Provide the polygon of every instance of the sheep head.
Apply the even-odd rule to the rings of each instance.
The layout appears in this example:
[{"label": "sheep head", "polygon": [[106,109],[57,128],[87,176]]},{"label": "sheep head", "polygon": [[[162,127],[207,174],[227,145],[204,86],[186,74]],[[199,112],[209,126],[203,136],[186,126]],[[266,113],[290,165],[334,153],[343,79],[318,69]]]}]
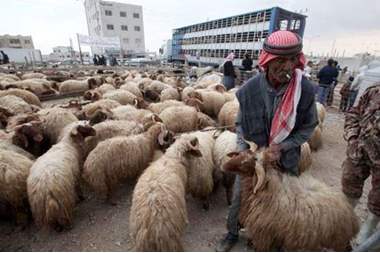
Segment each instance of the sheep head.
[{"label": "sheep head", "polygon": [[159,123],[159,122],[155,124],[157,129],[154,131],[158,131],[157,142],[159,146],[160,147],[164,149],[168,148],[173,142],[174,140],[174,136],[173,132],[169,131],[163,123]]},{"label": "sheep head", "polygon": [[87,125],[81,125],[81,124],[76,126],[71,130],[70,135],[75,141],[81,142],[87,137],[96,135],[96,131],[92,126],[85,124]]},{"label": "sheep head", "polygon": [[34,113],[27,113],[25,114],[19,114],[15,116],[9,118],[7,126],[7,130],[8,132],[13,130],[18,126],[29,122],[36,121],[34,122],[40,121],[40,116]]},{"label": "sheep head", "polygon": [[202,155],[201,150],[200,152],[199,142],[198,138],[194,136],[195,137],[191,137],[186,143],[186,150],[185,155],[199,157],[203,156]]},{"label": "sheep head", "polygon": [[138,97],[134,99],[134,106],[139,109],[145,109],[149,106],[148,105],[145,101],[145,100],[139,97]]},{"label": "sheep head", "polygon": [[92,114],[88,118],[90,125],[94,125],[107,120],[111,120],[114,119],[113,116],[113,112],[107,108],[101,108],[101,107],[98,109]]},{"label": "sheep head", "polygon": [[192,97],[190,98],[185,99],[185,101],[184,101],[186,105],[191,106],[196,108],[198,112],[202,111],[200,109],[204,104],[205,103],[201,100],[197,98],[193,97]]},{"label": "sheep head", "polygon": [[163,123],[162,119],[156,114],[153,113],[146,116],[142,119],[142,124],[145,131],[147,130],[153,125],[158,122]]},{"label": "sheep head", "polygon": [[8,122],[8,118],[14,115],[7,109],[3,107],[0,107],[0,124],[4,129],[6,125],[7,127]]},{"label": "sheep head", "polygon": [[97,86],[98,88],[98,86],[97,82],[95,78],[89,78],[87,81],[89,89],[95,89]]},{"label": "sheep head", "polygon": [[116,88],[120,88],[121,84],[122,86],[123,80],[119,77],[115,77],[117,78],[114,78],[113,82],[113,86]]},{"label": "sheep head", "polygon": [[158,92],[151,90],[146,90],[144,93],[144,97],[151,101],[156,102],[160,101],[160,94]]}]

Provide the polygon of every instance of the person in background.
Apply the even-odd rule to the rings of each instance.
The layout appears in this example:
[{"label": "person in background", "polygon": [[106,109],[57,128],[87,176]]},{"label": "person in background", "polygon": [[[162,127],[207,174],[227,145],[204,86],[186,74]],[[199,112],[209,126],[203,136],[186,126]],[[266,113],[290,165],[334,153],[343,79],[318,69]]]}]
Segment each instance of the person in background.
[{"label": "person in background", "polygon": [[94,54],[93,59],[93,61],[94,65],[98,65],[98,58],[96,54]]},{"label": "person in background", "polygon": [[0,52],[2,56],[2,64],[9,64],[9,58],[7,54],[6,54],[2,51],[0,51]]},{"label": "person in background", "polygon": [[337,61],[334,61],[333,66],[334,67],[335,67],[338,72],[338,75],[334,80],[330,87],[329,92],[327,98],[327,104],[328,106],[332,106],[334,98],[334,91],[336,86],[337,86],[340,74],[341,69]]},{"label": "person in background", "polygon": [[100,65],[102,65],[106,66],[107,64],[106,63],[106,59],[104,55],[101,55],[100,60]]},{"label": "person in background", "polygon": [[304,76],[310,80],[311,78],[311,74],[313,66],[313,62],[312,61],[308,61],[304,70]]},{"label": "person in background", "polygon": [[339,108],[341,112],[345,112],[349,109],[349,105],[350,89],[352,83],[354,79],[354,77],[352,76],[350,76],[346,83],[343,85],[340,91],[341,97],[340,105]]},{"label": "person in background", "polygon": [[228,90],[233,89],[235,86],[235,81],[236,75],[235,70],[233,65],[233,61],[235,57],[234,53],[232,51],[226,58],[224,63],[222,66],[224,78],[223,79],[223,83],[227,91]]},{"label": "person in background", "polygon": [[252,71],[253,62],[248,53],[246,53],[245,56],[244,60],[242,62],[243,70],[246,71]]},{"label": "person in background", "polygon": [[[252,78],[239,89],[236,94],[240,107],[236,121],[237,145],[237,151],[243,151],[249,148],[245,140],[253,142],[260,148],[268,148],[268,158],[279,165],[281,172],[295,176],[299,175],[298,163],[300,158],[300,148],[311,136],[318,123],[318,119],[315,101],[314,87],[303,75],[302,69],[304,68],[305,59],[302,50],[302,40],[297,34],[287,31],[276,31],[266,38],[259,59],[259,65],[265,71]],[[227,228],[228,232],[217,246],[216,251],[230,251],[237,242],[239,237],[239,222],[241,181],[240,176],[236,175],[233,192],[232,202],[228,212]]]},{"label": "person in background", "polygon": [[326,105],[327,98],[331,86],[339,74],[337,70],[334,66],[335,61],[333,59],[329,59],[328,61],[328,65],[324,66],[319,72],[317,76],[319,80],[318,95],[318,102],[324,105]]}]

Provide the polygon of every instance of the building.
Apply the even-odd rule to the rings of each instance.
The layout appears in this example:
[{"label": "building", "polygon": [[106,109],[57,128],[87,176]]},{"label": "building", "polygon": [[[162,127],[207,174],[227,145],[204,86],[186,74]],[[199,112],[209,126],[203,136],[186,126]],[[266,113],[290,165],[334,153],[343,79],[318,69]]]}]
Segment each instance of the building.
[{"label": "building", "polygon": [[[45,58],[46,61],[55,62],[76,61],[80,61],[80,55],[78,51],[74,51],[71,46],[56,46],[58,47],[53,47],[53,52],[51,53],[47,56]],[[82,52],[82,57],[83,61],[90,62],[91,62],[91,58],[89,52]]]},{"label": "building", "polygon": [[186,60],[190,63],[201,63],[209,65],[218,65],[222,63],[227,55],[233,51],[236,57],[234,65],[240,65],[243,58],[246,53],[250,55],[256,61],[259,55],[264,40],[268,35],[277,30],[289,30],[298,33],[302,38],[305,28],[306,16],[296,13],[288,11],[278,7],[271,8],[230,17],[214,20],[179,28],[173,30],[172,41],[172,56],[173,60],[183,62]]},{"label": "building", "polygon": [[[144,54],[145,50],[145,44],[142,6],[108,1],[94,0],[85,0],[84,4],[87,18],[88,30],[90,36],[109,37],[120,37],[121,52],[124,57],[133,57],[139,54]],[[115,49],[108,49],[96,47],[92,47],[92,53],[99,54],[115,52]]]},{"label": "building", "polygon": [[7,35],[0,35],[0,48],[13,48],[34,49],[33,41],[31,36],[14,35],[10,35],[6,34]]},{"label": "building", "polygon": [[172,40],[170,39],[166,41],[165,42],[160,48],[159,51],[160,58],[161,60],[170,61],[172,57]]}]

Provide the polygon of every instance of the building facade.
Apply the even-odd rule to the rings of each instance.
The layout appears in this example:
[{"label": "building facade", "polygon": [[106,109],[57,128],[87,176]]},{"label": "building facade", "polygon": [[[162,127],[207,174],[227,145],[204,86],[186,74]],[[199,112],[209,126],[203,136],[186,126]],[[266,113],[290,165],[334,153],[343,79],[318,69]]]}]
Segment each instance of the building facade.
[{"label": "building facade", "polygon": [[[74,51],[71,46],[56,46],[58,47],[53,47],[53,52],[46,56],[45,59],[46,61],[55,62],[61,62],[73,60],[78,61],[80,61],[80,54],[78,51]],[[90,62],[91,62],[91,58],[89,52],[82,52],[82,57],[83,61]]]},{"label": "building facade", "polygon": [[223,63],[224,59],[230,52],[234,52],[236,57],[234,64],[240,66],[245,54],[250,55],[256,61],[259,55],[264,40],[268,35],[277,30],[287,30],[292,31],[298,34],[302,37],[305,29],[306,16],[296,13],[288,11],[278,7],[274,7],[269,9],[252,12],[244,14],[187,26],[173,30],[172,41],[172,60],[184,62],[186,60],[191,63],[201,63],[209,65],[218,65]]},{"label": "building facade", "polygon": [[[131,57],[145,53],[145,41],[144,32],[143,13],[142,6],[108,1],[94,0],[85,0],[84,4],[87,18],[88,32],[90,36],[109,37],[120,37],[121,53],[124,57]],[[92,47],[92,53],[98,54],[111,53],[116,52],[117,54],[118,49]]]},{"label": "building facade", "polygon": [[14,35],[10,35],[6,34],[7,35],[0,35],[0,48],[9,48],[30,49],[34,49],[34,46],[33,41],[31,36]]}]

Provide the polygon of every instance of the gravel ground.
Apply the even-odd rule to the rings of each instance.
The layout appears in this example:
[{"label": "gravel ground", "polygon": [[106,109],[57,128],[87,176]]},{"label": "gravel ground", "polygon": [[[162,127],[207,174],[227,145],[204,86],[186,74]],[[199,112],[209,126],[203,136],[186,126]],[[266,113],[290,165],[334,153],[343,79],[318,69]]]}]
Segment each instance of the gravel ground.
[{"label": "gravel ground", "polygon": [[[75,211],[74,227],[69,231],[58,233],[54,232],[38,231],[34,225],[30,225],[26,229],[21,230],[6,222],[0,222],[0,251],[126,251],[130,250],[130,242],[128,236],[128,222],[132,191],[136,182],[130,181],[122,186],[117,193],[119,201],[118,206],[111,206],[89,194],[86,199],[78,205]],[[202,210],[200,202],[189,197],[187,201],[188,205],[189,221],[183,241],[186,251],[213,251],[217,242],[226,231],[225,224],[228,210],[223,189],[219,188],[218,192],[213,196],[209,211]],[[337,190],[341,188],[340,180],[342,172],[341,166],[345,156],[346,145],[343,139],[343,115],[337,113],[336,109],[329,109],[327,116],[323,133],[324,148],[313,154],[313,168],[308,172]],[[359,216],[363,219],[367,213],[366,200],[368,189],[368,183],[364,195],[356,210]],[[232,250],[237,251],[244,251],[248,250],[244,239]]]}]

